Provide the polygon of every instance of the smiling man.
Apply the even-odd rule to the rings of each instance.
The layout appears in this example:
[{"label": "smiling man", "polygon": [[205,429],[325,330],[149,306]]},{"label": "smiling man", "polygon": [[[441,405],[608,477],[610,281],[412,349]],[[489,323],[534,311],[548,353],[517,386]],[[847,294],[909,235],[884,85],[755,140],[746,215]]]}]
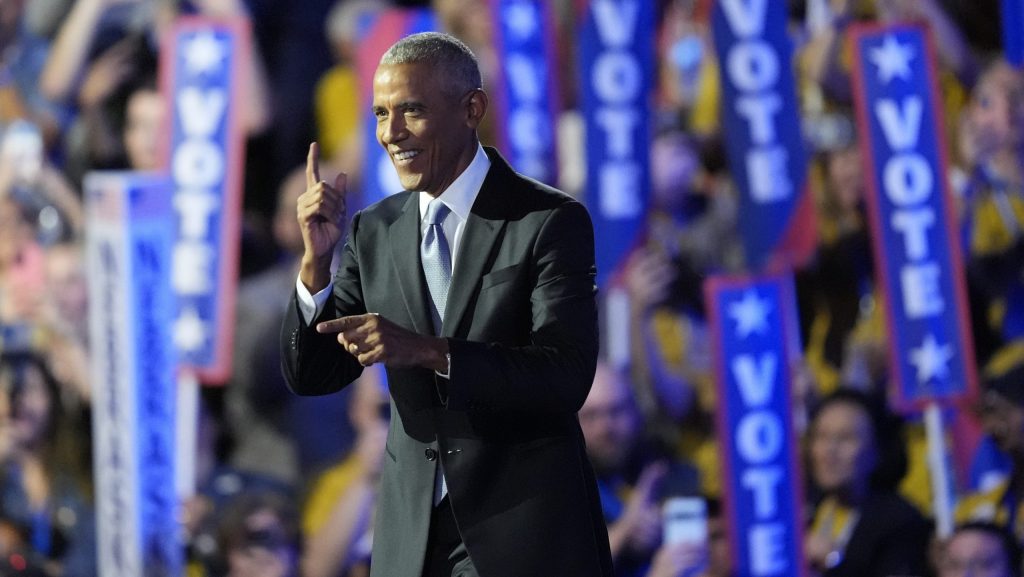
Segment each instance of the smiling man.
[{"label": "smiling man", "polygon": [[[424,32],[398,41],[382,58],[374,78],[373,101],[377,139],[388,152],[405,190],[359,212],[346,224],[344,174],[329,184],[319,178],[317,145],[311,145],[307,165],[307,189],[297,202],[305,249],[296,290],[283,330],[284,370],[292,389],[299,394],[327,394],[343,388],[366,366],[382,362],[386,367],[393,409],[381,480],[371,571],[374,576],[394,577],[611,576],[611,562],[599,499],[576,414],[586,398],[595,372],[597,341],[593,231],[587,210],[565,194],[515,173],[494,149],[481,147],[476,132],[488,106],[475,57],[463,43],[448,35]],[[347,233],[337,271],[329,270],[335,245]]]}]

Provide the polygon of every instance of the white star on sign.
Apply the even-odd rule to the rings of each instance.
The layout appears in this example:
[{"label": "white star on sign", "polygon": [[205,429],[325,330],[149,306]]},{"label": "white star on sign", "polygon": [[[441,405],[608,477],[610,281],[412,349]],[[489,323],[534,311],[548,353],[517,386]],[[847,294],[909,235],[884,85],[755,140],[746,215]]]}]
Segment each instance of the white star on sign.
[{"label": "white star on sign", "polygon": [[939,345],[935,336],[930,333],[923,340],[920,347],[911,350],[909,354],[911,364],[915,365],[918,382],[923,384],[934,378],[944,379],[949,376],[948,363],[954,356],[952,346],[948,344]]},{"label": "white star on sign", "polygon": [[747,290],[744,294],[742,300],[730,303],[728,313],[731,318],[735,319],[737,323],[736,331],[739,338],[744,338],[753,332],[763,333],[768,328],[767,317],[770,307],[767,301],[759,299],[754,290]]},{"label": "white star on sign", "polygon": [[218,41],[211,31],[206,30],[199,32],[187,40],[183,50],[186,66],[190,74],[202,74],[218,70],[226,56],[227,51],[222,42]]},{"label": "white star on sign", "polygon": [[185,309],[180,316],[175,322],[173,329],[173,339],[175,344],[179,350],[188,352],[197,351],[206,341],[206,326],[195,309],[190,307]]},{"label": "white star on sign", "polygon": [[519,2],[510,5],[506,11],[506,17],[509,28],[517,37],[521,39],[531,37],[538,26],[538,19],[534,5],[528,2]]},{"label": "white star on sign", "polygon": [[882,45],[871,49],[869,58],[878,68],[879,77],[886,85],[895,75],[907,81],[913,74],[909,63],[914,57],[912,46],[900,44],[893,35],[887,35]]}]

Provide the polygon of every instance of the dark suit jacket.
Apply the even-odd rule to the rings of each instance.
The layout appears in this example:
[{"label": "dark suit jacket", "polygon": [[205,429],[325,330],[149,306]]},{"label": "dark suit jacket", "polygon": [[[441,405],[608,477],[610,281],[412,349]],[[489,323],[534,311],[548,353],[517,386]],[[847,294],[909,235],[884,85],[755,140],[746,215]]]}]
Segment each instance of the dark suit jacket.
[{"label": "dark suit jacket", "polygon": [[823,577],[866,577],[915,576],[928,574],[927,550],[931,531],[929,524],[911,504],[895,493],[882,492],[870,495],[862,507],[860,517],[851,535],[839,564],[823,573]]},{"label": "dark suit jacket", "polygon": [[[612,574],[608,542],[595,482],[576,415],[589,392],[595,369],[598,345],[592,224],[584,207],[560,192],[516,174],[493,149],[486,149],[492,163],[464,229],[449,294],[442,335],[449,340],[451,359],[450,380],[424,369],[387,369],[393,408],[376,520],[372,572],[379,577],[419,577],[426,548],[436,466],[443,463],[450,499],[463,540],[478,571],[485,577],[575,576],[592,577]],[[334,283],[334,295],[319,320],[371,311],[420,334],[433,334],[428,293],[420,266],[418,192],[391,196],[354,216]],[[292,389],[299,394],[323,394],[337,391],[358,376],[362,367],[336,343],[335,335],[320,335],[304,324],[293,300],[283,328],[284,369]]]}]

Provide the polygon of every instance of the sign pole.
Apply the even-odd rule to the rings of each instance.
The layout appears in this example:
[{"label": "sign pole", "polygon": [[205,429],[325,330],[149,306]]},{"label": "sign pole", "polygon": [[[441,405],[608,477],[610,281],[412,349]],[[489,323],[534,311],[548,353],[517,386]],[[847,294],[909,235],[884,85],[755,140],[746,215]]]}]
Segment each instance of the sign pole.
[{"label": "sign pole", "polygon": [[927,443],[927,459],[930,471],[931,487],[933,498],[933,507],[936,525],[936,534],[941,539],[945,539],[952,535],[953,525],[952,507],[950,502],[951,488],[949,472],[941,410],[939,404],[933,401],[928,403],[924,411]]}]

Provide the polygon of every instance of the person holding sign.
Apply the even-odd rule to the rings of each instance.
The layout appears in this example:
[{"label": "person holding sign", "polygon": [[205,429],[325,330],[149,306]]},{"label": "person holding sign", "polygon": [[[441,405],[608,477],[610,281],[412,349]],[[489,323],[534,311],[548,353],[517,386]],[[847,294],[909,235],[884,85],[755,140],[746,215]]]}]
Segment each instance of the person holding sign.
[{"label": "person holding sign", "polygon": [[[373,80],[373,104],[378,142],[386,149],[405,190],[356,213],[346,228],[345,174],[328,184],[319,175],[317,144],[309,148],[306,191],[297,203],[305,250],[282,336],[283,367],[291,388],[300,395],[330,394],[349,384],[370,364],[385,364],[393,409],[380,483],[370,574],[389,577],[550,575],[587,577],[612,575],[608,541],[594,478],[576,416],[590,389],[596,367],[597,333],[593,231],[587,210],[565,194],[516,174],[495,150],[482,148],[476,132],[488,107],[475,56],[461,41],[442,33],[421,33],[401,39],[383,55]],[[330,266],[335,246],[348,233],[333,280]]]}]

